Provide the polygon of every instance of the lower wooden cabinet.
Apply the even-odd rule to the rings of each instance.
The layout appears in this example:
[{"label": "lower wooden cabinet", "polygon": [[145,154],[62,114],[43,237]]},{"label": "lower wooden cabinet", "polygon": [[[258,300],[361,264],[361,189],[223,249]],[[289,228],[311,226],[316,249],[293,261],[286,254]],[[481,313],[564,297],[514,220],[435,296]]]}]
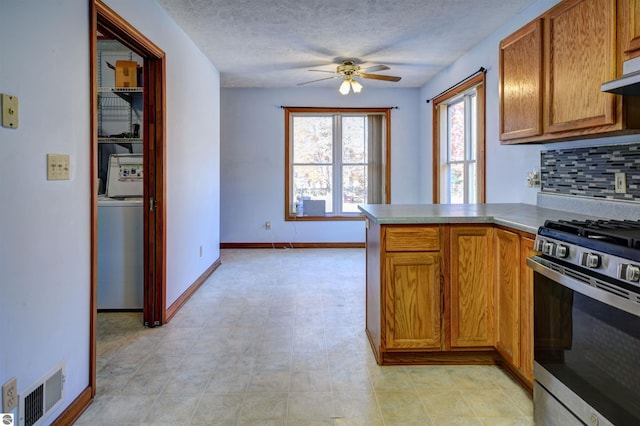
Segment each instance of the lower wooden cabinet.
[{"label": "lower wooden cabinet", "polygon": [[520,366],[520,272],[521,265],[520,256],[520,238],[518,234],[501,229],[496,229],[496,254],[495,258],[496,268],[495,278],[496,298],[496,348],[505,360],[517,368]]},{"label": "lower wooden cabinet", "polygon": [[441,330],[442,326],[441,297],[441,270],[440,266],[441,258],[439,253],[420,252],[400,253],[392,252],[386,254],[386,266],[385,325],[386,347],[390,349],[432,349],[439,350],[442,345]]},{"label": "lower wooden cabinet", "polygon": [[520,269],[521,273],[520,288],[520,348],[521,352],[520,365],[520,371],[526,380],[532,383],[534,379],[533,372],[533,338],[534,340],[533,327],[534,322],[533,315],[533,272],[526,264],[526,259],[538,253],[534,249],[535,240],[530,237],[521,237],[521,264]]},{"label": "lower wooden cabinet", "polygon": [[526,258],[533,253],[534,241],[531,234],[490,225],[463,224],[435,225],[385,225],[369,222],[367,228],[367,298],[366,331],[377,360],[381,364],[444,363],[498,363],[502,359],[521,381],[531,387],[533,379],[532,369],[533,359],[533,274],[526,265]]},{"label": "lower wooden cabinet", "polygon": [[496,292],[496,348],[508,365],[514,370],[518,372],[521,379],[530,389],[533,384],[533,272],[526,264],[526,259],[537,253],[534,249],[534,236],[530,234],[512,232],[504,229],[496,229],[496,273],[495,278]]},{"label": "lower wooden cabinet", "polygon": [[462,226],[452,225],[450,229],[449,272],[450,348],[492,347],[494,343],[493,298],[492,266],[494,261],[493,257],[487,254],[492,252],[492,236],[493,227],[487,226]]}]

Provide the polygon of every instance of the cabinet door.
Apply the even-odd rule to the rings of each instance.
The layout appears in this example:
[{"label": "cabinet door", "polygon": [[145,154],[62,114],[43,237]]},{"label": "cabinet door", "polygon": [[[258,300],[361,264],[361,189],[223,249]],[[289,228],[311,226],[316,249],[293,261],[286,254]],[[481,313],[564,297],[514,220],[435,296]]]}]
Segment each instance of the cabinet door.
[{"label": "cabinet door", "polygon": [[542,20],[538,18],[505,39],[500,43],[499,58],[500,79],[499,84],[500,108],[500,140],[507,140],[542,135],[542,92],[543,88],[542,79]]},{"label": "cabinet door", "polygon": [[493,346],[493,329],[492,264],[494,260],[492,256],[492,227],[486,227],[452,226],[450,230],[450,298],[449,302],[450,312],[450,343],[452,348],[469,347],[488,347]]},{"label": "cabinet door", "polygon": [[405,253],[395,252],[386,254],[385,338],[386,342],[384,346],[388,349],[441,349],[441,290],[440,257],[439,253],[429,253],[423,252]]},{"label": "cabinet door", "polygon": [[520,283],[520,270],[521,266],[520,249],[520,243],[518,234],[497,228],[496,233],[496,255],[495,259],[496,265],[496,321],[497,325],[496,348],[506,360],[518,369],[520,365]]},{"label": "cabinet door", "polygon": [[603,82],[616,78],[616,0],[567,0],[550,10],[545,17],[545,72],[546,76],[545,131],[550,133],[607,126],[616,123],[616,108],[618,101],[614,95],[600,91],[600,87]]},{"label": "cabinet door", "polygon": [[521,270],[520,291],[520,349],[521,353],[520,362],[520,370],[524,377],[533,383],[533,290],[533,272],[526,264],[526,259],[531,256],[537,253],[534,249],[534,239],[523,237],[521,240],[521,262],[520,266]]},{"label": "cabinet door", "polygon": [[618,27],[621,29],[621,38],[623,45],[624,59],[630,59],[640,56],[640,0],[624,0],[620,2],[621,8],[621,14],[619,18],[622,21]]}]

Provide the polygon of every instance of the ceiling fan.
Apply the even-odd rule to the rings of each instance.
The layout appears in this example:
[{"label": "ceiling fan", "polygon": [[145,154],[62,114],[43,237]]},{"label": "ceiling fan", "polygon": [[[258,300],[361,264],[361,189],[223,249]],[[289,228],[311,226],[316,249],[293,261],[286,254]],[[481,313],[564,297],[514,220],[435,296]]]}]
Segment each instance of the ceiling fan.
[{"label": "ceiling fan", "polygon": [[320,81],[342,77],[343,81],[339,89],[340,93],[344,95],[348,94],[352,89],[354,93],[360,93],[363,87],[355,78],[361,78],[398,82],[402,77],[376,74],[371,74],[371,72],[381,71],[391,69],[385,65],[376,65],[362,69],[359,65],[357,65],[355,60],[350,59],[342,61],[342,65],[337,66],[336,71],[316,70],[308,70],[315,72],[321,72],[334,74],[333,76],[310,81],[298,84],[298,86],[312,83]]}]

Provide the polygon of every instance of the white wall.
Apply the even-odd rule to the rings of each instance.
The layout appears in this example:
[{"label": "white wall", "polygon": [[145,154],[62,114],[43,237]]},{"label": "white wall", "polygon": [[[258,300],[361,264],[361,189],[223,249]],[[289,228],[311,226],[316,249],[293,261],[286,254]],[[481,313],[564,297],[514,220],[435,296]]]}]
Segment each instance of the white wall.
[{"label": "white wall", "polygon": [[[284,111],[280,106],[343,107],[399,107],[391,112],[391,197],[393,203],[414,203],[418,201],[418,173],[422,159],[418,155],[418,111],[418,89],[366,89],[361,94],[344,96],[335,89],[320,88],[268,89],[222,89],[221,172],[221,242],[365,242],[364,222],[355,221],[285,222],[284,189],[285,164]],[[268,232],[264,228],[265,221],[271,221],[272,229]]]},{"label": "white wall", "polygon": [[[89,2],[85,0],[50,1],[26,0],[5,0],[0,6],[0,92],[18,96],[20,104],[20,128],[14,129],[0,128],[0,325],[0,385],[15,375],[20,393],[62,360],[67,360],[67,373],[64,405],[53,414],[53,419],[87,387],[89,370],[90,212],[90,149]],[[167,293],[170,303],[219,256],[219,78],[217,72],[153,0],[107,2],[167,53],[167,165],[168,239]],[[46,181],[46,153],[70,154],[71,178],[67,181]],[[204,244],[204,258],[198,258],[199,244]]]}]

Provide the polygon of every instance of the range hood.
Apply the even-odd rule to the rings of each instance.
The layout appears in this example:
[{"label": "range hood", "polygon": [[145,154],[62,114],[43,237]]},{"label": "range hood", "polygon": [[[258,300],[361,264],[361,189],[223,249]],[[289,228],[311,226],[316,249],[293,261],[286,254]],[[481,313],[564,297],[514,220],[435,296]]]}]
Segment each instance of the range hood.
[{"label": "range hood", "polygon": [[639,57],[623,62],[623,76],[619,78],[602,84],[601,87],[601,91],[623,95],[640,96],[640,57]]}]

